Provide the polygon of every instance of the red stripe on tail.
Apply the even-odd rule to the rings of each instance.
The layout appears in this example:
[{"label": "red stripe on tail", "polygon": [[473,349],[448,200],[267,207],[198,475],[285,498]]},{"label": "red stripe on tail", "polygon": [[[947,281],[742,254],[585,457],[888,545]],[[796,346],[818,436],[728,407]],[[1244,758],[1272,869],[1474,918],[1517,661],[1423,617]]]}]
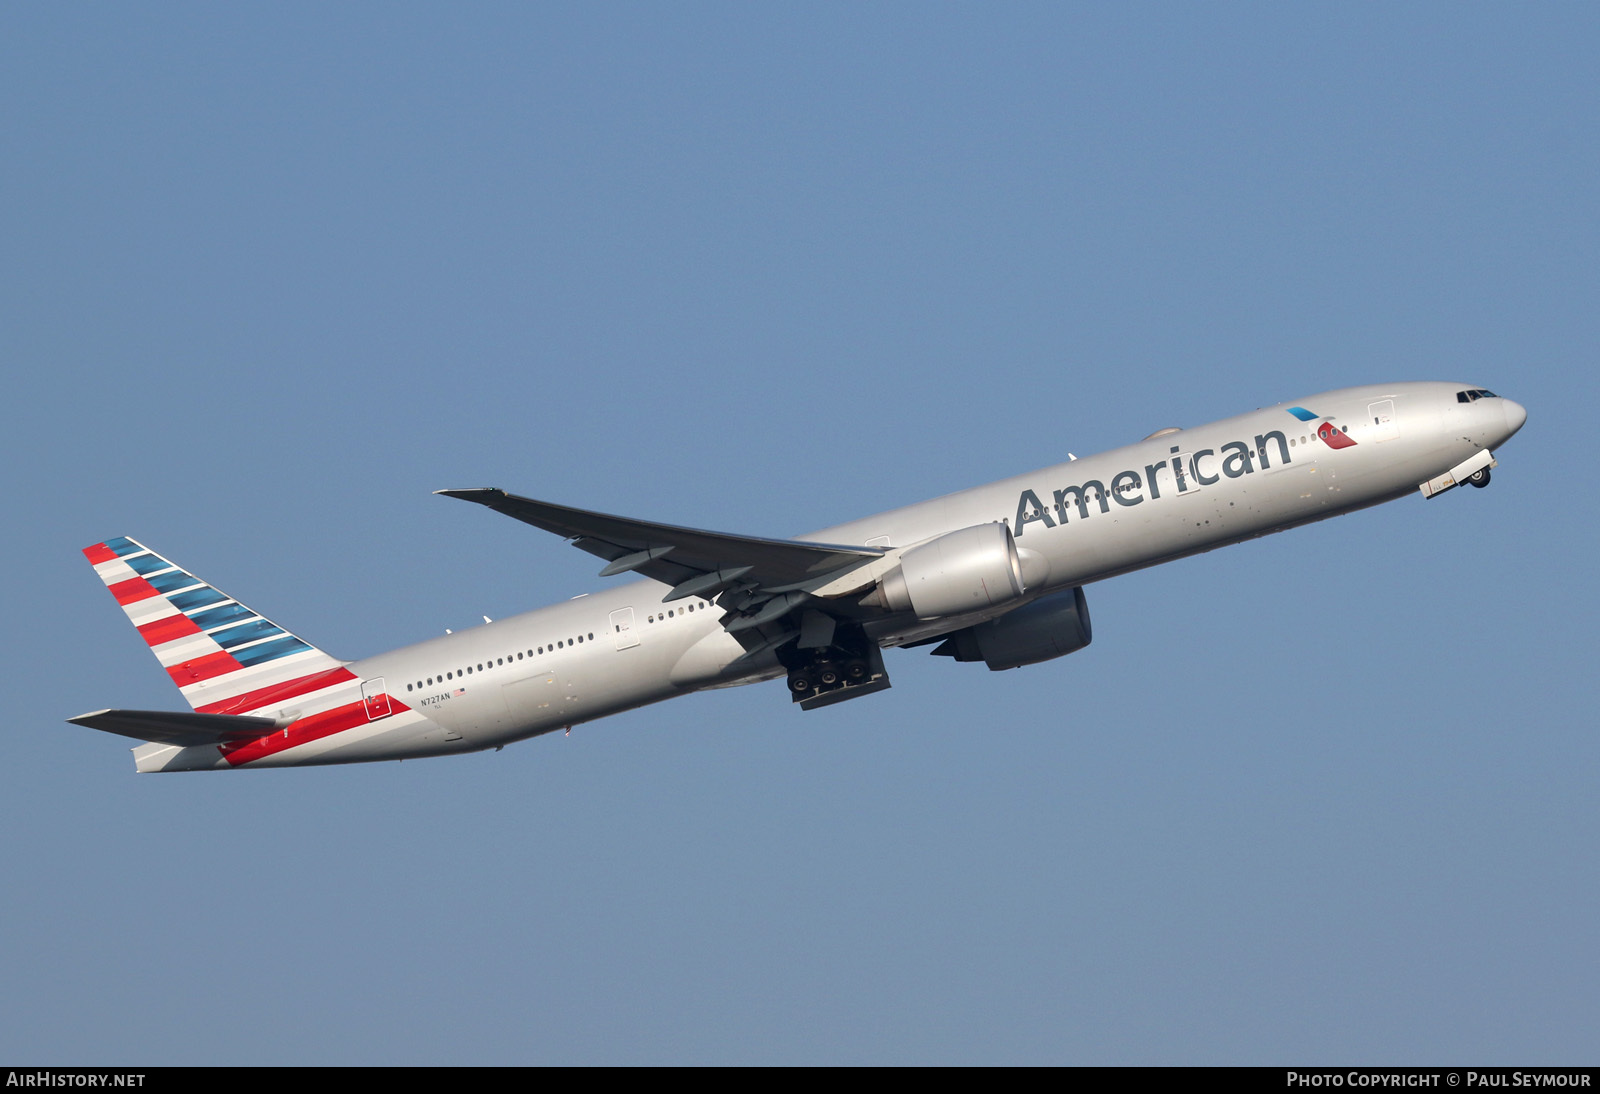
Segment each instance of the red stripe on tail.
[{"label": "red stripe on tail", "polygon": [[[364,702],[359,701],[310,715],[296,721],[285,729],[257,739],[233,745],[218,746],[229,765],[240,765],[347,730],[368,724],[370,720]],[[390,696],[390,702],[393,713],[401,713],[410,709]]]},{"label": "red stripe on tail", "polygon": [[85,548],[82,552],[92,565],[117,559],[117,555],[102,542]]},{"label": "red stripe on tail", "polygon": [[232,656],[225,652],[218,652],[190,660],[168,668],[169,675],[180,688],[235,671],[239,671],[242,667]]},{"label": "red stripe on tail", "polygon": [[126,605],[158,595],[158,591],[142,578],[136,577],[107,586],[120,605]]},{"label": "red stripe on tail", "polygon": [[202,633],[200,628],[185,615],[180,613],[142,625],[137,628],[148,644],[152,647],[189,635]]},{"label": "red stripe on tail", "polygon": [[273,706],[338,683],[357,680],[356,676],[347,669],[340,667],[261,688],[196,708],[199,713],[236,713]]}]

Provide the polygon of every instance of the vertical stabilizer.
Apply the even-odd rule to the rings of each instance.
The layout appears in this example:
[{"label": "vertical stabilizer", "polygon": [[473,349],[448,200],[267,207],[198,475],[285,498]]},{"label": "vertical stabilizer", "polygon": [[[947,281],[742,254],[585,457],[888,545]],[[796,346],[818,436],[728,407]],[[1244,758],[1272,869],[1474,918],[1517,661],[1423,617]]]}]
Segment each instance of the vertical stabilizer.
[{"label": "vertical stabilizer", "polygon": [[354,679],[342,663],[135,541],[121,536],[86,548],[83,552],[191,707],[202,713],[243,714]]}]

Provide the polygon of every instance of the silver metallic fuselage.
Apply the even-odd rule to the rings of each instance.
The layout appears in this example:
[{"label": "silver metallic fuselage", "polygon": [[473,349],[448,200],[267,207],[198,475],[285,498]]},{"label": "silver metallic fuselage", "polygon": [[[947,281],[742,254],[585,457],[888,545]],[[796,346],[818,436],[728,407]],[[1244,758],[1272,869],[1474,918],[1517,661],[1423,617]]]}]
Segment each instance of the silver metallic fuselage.
[{"label": "silver metallic fuselage", "polygon": [[[1263,409],[818,531],[804,540],[905,548],[958,529],[1005,520],[1031,567],[1029,599],[1398,498],[1479,452],[1495,449],[1520,428],[1526,412],[1507,398],[1458,402],[1463,383],[1406,383],[1345,389]],[[376,721],[364,732],[344,733],[249,764],[255,766],[395,759],[489,748],[699,690],[770,679],[785,672],[772,654],[739,662],[745,648],[722,628],[719,609],[696,599],[663,604],[668,585],[640,580],[350,664],[359,680],[384,679],[389,692],[418,716]],[[1020,606],[1016,601],[997,611],[923,621],[908,613],[873,619],[866,632],[881,645],[894,646],[962,628]],[[632,627],[624,649],[614,625],[614,613],[632,611]],[[1314,433],[1323,421],[1336,428],[1334,447]],[[221,765],[171,758],[159,768]],[[1309,408],[1316,420],[1303,422],[1290,408]],[[449,673],[449,684],[423,684]]]}]

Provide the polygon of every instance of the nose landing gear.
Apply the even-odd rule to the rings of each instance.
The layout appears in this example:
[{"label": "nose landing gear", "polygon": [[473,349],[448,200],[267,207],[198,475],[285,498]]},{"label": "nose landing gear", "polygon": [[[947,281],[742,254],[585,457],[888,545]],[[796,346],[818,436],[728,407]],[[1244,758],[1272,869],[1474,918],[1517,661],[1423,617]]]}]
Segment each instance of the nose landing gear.
[{"label": "nose landing gear", "polygon": [[1420,484],[1419,489],[1426,498],[1435,497],[1461,484],[1470,483],[1477,489],[1489,485],[1491,469],[1498,464],[1490,450],[1482,449],[1446,472]]}]

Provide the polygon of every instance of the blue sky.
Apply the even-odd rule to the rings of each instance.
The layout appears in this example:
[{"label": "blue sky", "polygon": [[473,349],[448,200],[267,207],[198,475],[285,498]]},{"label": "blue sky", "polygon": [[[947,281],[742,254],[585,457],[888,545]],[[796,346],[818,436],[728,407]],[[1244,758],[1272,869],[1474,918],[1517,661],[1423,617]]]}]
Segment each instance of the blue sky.
[{"label": "blue sky", "polygon": [[[0,11],[0,347],[8,378],[8,759],[0,781],[0,1059],[75,1063],[1018,1062],[1102,1063],[1595,1062],[1597,869],[1594,520],[1580,448],[1596,406],[1600,217],[1600,12],[1581,5],[870,6],[55,6]],[[1515,397],[1530,413],[1489,488],[1392,505],[1090,587],[1096,643],[1073,657],[1009,673],[891,650],[892,691],[801,716],[777,683],[686,698],[489,754],[398,765],[137,778],[122,741],[62,722],[96,707],[175,708],[181,701],[77,552],[111,535],[133,535],[339,656],[361,656],[600,587],[595,561],[551,537],[429,491],[480,484],[655,520],[787,536],[1184,426],[1353,383],[1453,379]]]}]

